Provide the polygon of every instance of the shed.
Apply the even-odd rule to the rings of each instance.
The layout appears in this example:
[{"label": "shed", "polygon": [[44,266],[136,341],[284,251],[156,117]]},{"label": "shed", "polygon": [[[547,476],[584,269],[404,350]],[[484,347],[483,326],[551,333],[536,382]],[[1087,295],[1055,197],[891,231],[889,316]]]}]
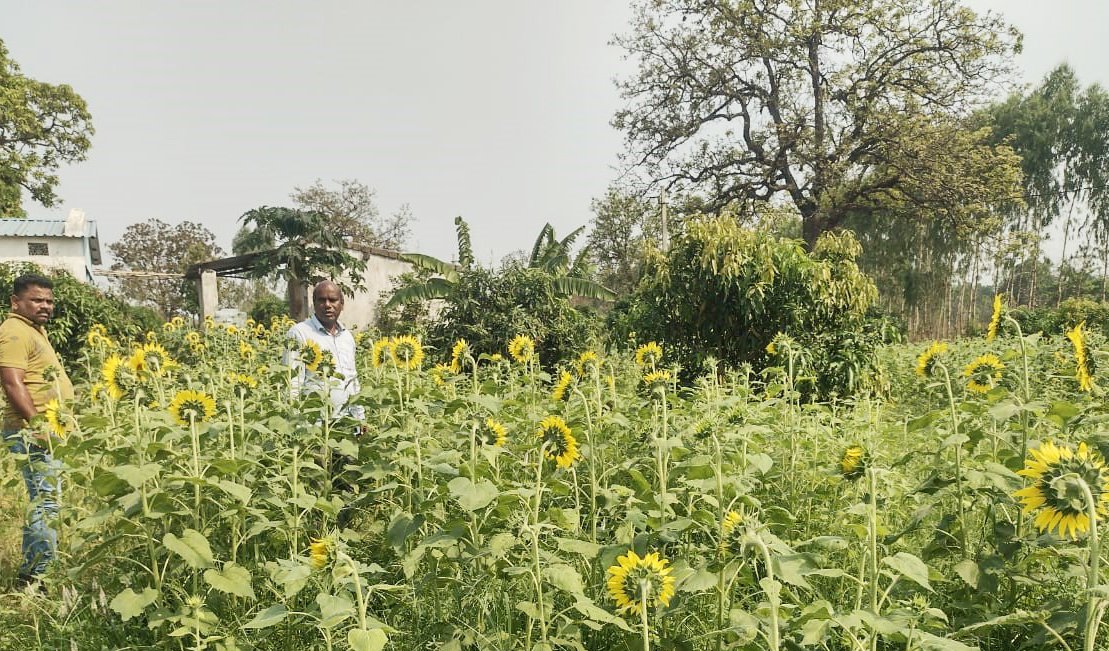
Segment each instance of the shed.
[{"label": "shed", "polygon": [[87,219],[82,210],[71,210],[67,218],[62,220],[11,218],[0,219],[0,262],[32,262],[45,269],[64,269],[81,281],[91,282],[94,276],[93,267],[102,263],[96,221]]}]

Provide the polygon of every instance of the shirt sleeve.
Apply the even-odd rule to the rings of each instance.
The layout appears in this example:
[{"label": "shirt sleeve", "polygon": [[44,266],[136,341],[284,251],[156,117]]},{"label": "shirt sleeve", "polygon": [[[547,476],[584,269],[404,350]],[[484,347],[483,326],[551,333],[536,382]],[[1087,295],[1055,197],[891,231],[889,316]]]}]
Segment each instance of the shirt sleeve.
[{"label": "shirt sleeve", "polygon": [[26,371],[29,363],[28,344],[29,342],[25,336],[6,328],[0,328],[0,367],[14,368]]}]

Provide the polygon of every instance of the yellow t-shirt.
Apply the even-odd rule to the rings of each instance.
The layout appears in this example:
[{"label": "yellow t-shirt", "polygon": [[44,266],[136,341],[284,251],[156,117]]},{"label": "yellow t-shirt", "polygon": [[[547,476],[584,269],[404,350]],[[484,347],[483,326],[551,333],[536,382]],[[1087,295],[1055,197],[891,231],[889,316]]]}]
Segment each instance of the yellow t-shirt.
[{"label": "yellow t-shirt", "polygon": [[[24,383],[27,387],[37,412],[41,414],[47,402],[56,397],[65,400],[74,398],[72,384],[43,329],[24,317],[10,313],[0,326],[0,367],[18,368],[25,372]],[[3,427],[7,430],[23,428],[25,423],[4,396]],[[52,373],[48,372],[51,368],[56,370]]]}]

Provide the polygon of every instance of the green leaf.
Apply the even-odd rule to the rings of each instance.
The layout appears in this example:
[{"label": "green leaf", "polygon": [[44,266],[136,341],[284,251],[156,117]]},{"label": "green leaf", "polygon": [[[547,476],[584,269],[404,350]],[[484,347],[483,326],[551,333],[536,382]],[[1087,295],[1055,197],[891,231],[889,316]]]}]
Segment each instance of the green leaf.
[{"label": "green leaf", "polygon": [[596,605],[593,601],[586,597],[582,596],[575,602],[574,607],[584,616],[594,621],[608,624],[612,624],[626,631],[631,631],[633,630],[624,619],[611,613]]},{"label": "green leaf", "polygon": [[819,569],[812,555],[805,553],[774,556],[772,561],[776,577],[789,584],[805,588],[810,588],[804,576]]},{"label": "green leaf", "polygon": [[141,488],[144,483],[158,476],[162,469],[160,465],[155,463],[148,463],[140,466],[127,464],[114,467],[107,469],[113,474],[120,479],[126,482],[132,487],[137,489]]},{"label": "green leaf", "polygon": [[220,480],[218,486],[224,491],[244,504],[248,504],[252,495],[252,491],[249,487],[227,480]]},{"label": "green leaf", "polygon": [[214,588],[222,592],[254,600],[255,596],[252,586],[252,574],[245,568],[229,562],[219,572],[215,569],[208,569],[204,574],[205,581]]},{"label": "green leaf", "polygon": [[589,560],[596,558],[602,548],[601,545],[582,540],[563,538],[555,538],[559,550],[574,553],[580,554],[584,559]]},{"label": "green leaf", "polygon": [[166,548],[180,556],[194,569],[202,569],[210,567],[214,564],[214,559],[208,540],[199,532],[192,529],[186,529],[180,539],[172,533],[165,534],[162,542]]},{"label": "green leaf", "polygon": [[316,602],[320,608],[321,614],[321,619],[320,626],[327,628],[332,628],[355,614],[354,606],[350,599],[341,596],[337,596],[326,593],[319,593],[316,598]]},{"label": "green leaf", "polygon": [[453,496],[464,510],[472,512],[487,506],[500,495],[499,491],[493,483],[484,479],[475,484],[467,477],[457,477],[448,482],[448,488]]},{"label": "green leaf", "polygon": [[580,575],[575,568],[564,564],[555,564],[547,568],[543,574],[547,581],[556,587],[566,592],[576,595],[582,595],[584,592],[584,583]]},{"label": "green leaf", "polygon": [[914,639],[918,639],[920,651],[978,651],[979,647],[970,646],[957,641],[946,638],[942,638],[932,634],[922,631],[917,631],[914,635]]},{"label": "green leaf", "polygon": [[109,605],[112,610],[118,613],[125,622],[141,614],[146,608],[157,600],[160,595],[159,591],[152,588],[144,588],[141,593],[136,593],[132,588],[128,588],[112,599]]},{"label": "green leaf", "polygon": [[277,603],[271,606],[257,614],[251,621],[243,625],[243,629],[264,629],[275,625],[284,620],[288,613],[284,604]]},{"label": "green leaf", "polygon": [[701,568],[692,574],[683,579],[677,588],[678,591],[687,592],[699,592],[717,585],[718,581],[718,574],[709,571],[705,568]]},{"label": "green leaf", "polygon": [[918,557],[906,552],[899,552],[894,555],[883,558],[882,563],[888,566],[901,575],[916,583],[927,590],[932,591],[928,577],[929,573],[927,565]]},{"label": "green leaf", "polygon": [[970,559],[966,559],[956,564],[954,568],[957,574],[972,588],[977,589],[979,580],[979,568],[976,562]]}]

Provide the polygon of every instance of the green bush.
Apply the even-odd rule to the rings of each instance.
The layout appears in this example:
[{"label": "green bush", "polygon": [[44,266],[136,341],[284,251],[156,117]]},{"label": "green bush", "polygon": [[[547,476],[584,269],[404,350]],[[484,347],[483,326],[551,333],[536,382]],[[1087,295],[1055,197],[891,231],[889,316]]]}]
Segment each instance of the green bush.
[{"label": "green bush", "polygon": [[454,340],[465,338],[478,353],[505,353],[504,345],[518,334],[528,335],[536,340],[539,357],[544,366],[560,360],[575,357],[597,339],[600,320],[590,312],[573,308],[568,298],[559,294],[553,285],[553,276],[539,269],[511,266],[501,271],[473,269],[460,275],[456,287],[446,299],[438,320],[429,329],[427,343],[441,355],[449,352]]},{"label": "green bush", "polygon": [[104,292],[90,284],[77,280],[67,272],[59,270],[45,271],[31,263],[0,263],[0,297],[11,297],[14,278],[26,273],[34,273],[46,276],[54,282],[55,315],[47,327],[48,337],[71,374],[81,369],[77,363],[85,343],[85,336],[91,326],[98,323],[104,326],[110,336],[119,340],[127,340],[158,327],[162,321],[155,311],[149,308],[131,306],[120,298]]},{"label": "green bush", "polygon": [[1010,314],[1020,325],[1022,331],[1026,334],[1041,332],[1047,335],[1060,335],[1066,330],[1081,322],[1085,321],[1088,329],[1109,337],[1109,303],[1079,298],[1072,298],[1064,301],[1057,307],[1046,307],[1034,308],[1018,307],[1011,310]]},{"label": "green bush", "polygon": [[608,320],[616,340],[658,340],[666,345],[668,358],[679,363],[687,372],[699,370],[710,357],[732,366],[748,363],[759,369],[767,366],[788,367],[784,349],[771,356],[766,348],[780,332],[792,341],[794,376],[808,381],[799,386],[810,394],[846,394],[873,387],[877,372],[875,348],[897,328],[875,318],[868,327],[867,313],[877,294],[874,284],[857,268],[858,243],[850,233],[823,235],[810,255],[797,240],[779,238],[765,231],[741,228],[732,217],[698,217],[676,238],[667,256],[654,255],[643,283],[632,297],[616,306]]},{"label": "green bush", "polygon": [[289,312],[288,302],[272,294],[267,293],[256,300],[250,308],[249,313],[250,318],[256,322],[268,326],[274,317],[288,316]]}]

